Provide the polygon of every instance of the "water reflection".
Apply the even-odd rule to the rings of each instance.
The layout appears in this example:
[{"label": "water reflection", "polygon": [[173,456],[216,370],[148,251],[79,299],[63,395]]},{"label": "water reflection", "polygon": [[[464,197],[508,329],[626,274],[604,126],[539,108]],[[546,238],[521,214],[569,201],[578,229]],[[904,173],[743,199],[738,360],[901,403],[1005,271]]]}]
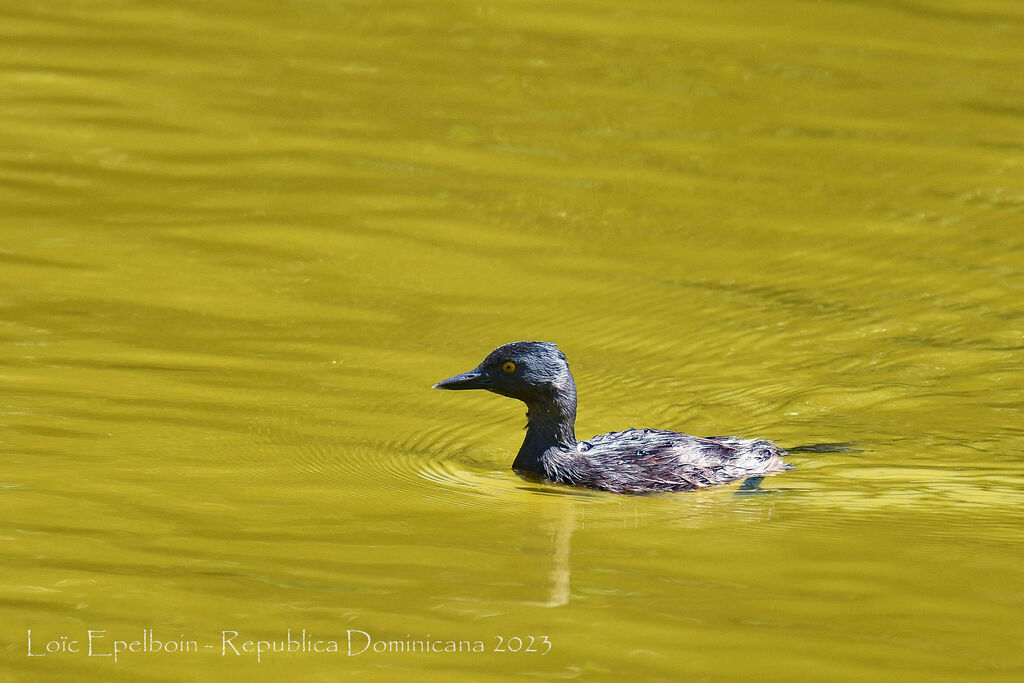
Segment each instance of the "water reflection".
[{"label": "water reflection", "polygon": [[527,604],[549,607],[559,607],[569,604],[571,593],[571,566],[570,562],[572,534],[576,523],[577,511],[572,500],[567,500],[558,505],[561,510],[561,515],[553,515],[551,521],[543,527],[552,537],[551,565],[547,590],[547,600],[540,602],[528,602]]}]

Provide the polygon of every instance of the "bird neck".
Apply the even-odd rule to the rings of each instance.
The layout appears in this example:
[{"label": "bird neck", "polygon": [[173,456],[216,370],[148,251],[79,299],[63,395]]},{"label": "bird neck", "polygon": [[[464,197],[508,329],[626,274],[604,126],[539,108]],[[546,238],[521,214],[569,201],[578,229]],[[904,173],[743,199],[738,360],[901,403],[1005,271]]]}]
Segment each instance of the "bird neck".
[{"label": "bird neck", "polygon": [[576,394],[574,385],[561,389],[553,390],[550,400],[526,401],[528,406],[526,436],[513,464],[513,469],[530,471],[541,474],[545,473],[542,463],[543,456],[550,448],[572,449],[576,447],[574,428],[576,413]]}]

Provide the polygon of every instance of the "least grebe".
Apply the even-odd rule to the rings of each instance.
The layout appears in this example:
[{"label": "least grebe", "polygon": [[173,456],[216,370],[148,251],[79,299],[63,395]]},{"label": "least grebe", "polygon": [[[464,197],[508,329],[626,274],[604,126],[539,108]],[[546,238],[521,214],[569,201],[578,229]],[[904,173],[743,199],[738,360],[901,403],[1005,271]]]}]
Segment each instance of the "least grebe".
[{"label": "least grebe", "polygon": [[576,387],[565,356],[554,343],[520,341],[504,345],[491,352],[475,369],[438,382],[434,387],[453,390],[482,389],[523,401],[528,406],[526,436],[513,464],[515,471],[537,474],[555,482],[621,493],[637,493],[653,491],[686,491],[758,476],[792,468],[780,459],[787,452],[771,441],[742,439],[734,437],[696,437],[678,432],[656,429],[632,429],[599,435],[585,441],[576,441],[574,430],[577,401]]}]

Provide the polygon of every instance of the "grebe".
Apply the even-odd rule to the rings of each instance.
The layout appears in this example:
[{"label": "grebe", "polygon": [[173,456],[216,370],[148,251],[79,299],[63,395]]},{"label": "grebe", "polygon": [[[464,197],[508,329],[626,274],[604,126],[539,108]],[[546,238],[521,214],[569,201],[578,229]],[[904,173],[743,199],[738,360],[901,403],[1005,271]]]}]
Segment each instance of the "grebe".
[{"label": "grebe", "polygon": [[793,468],[780,458],[788,453],[772,441],[743,439],[735,437],[697,437],[678,432],[658,429],[632,429],[599,435],[585,441],[576,441],[574,430],[577,401],[576,387],[565,356],[554,343],[519,340],[494,349],[475,369],[438,382],[433,388],[456,390],[483,389],[523,401],[528,406],[526,436],[513,464],[515,471],[533,473],[559,483],[621,493],[638,493],[660,491],[689,491]]}]

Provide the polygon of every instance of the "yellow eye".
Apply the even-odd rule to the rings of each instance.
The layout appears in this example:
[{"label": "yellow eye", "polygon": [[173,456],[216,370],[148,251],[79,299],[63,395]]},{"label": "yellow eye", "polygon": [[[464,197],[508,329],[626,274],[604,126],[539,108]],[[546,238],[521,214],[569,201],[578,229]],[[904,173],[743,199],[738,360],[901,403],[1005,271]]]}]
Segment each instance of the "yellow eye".
[{"label": "yellow eye", "polygon": [[516,367],[515,363],[508,361],[503,364],[502,369],[505,374],[510,374],[514,372]]}]

